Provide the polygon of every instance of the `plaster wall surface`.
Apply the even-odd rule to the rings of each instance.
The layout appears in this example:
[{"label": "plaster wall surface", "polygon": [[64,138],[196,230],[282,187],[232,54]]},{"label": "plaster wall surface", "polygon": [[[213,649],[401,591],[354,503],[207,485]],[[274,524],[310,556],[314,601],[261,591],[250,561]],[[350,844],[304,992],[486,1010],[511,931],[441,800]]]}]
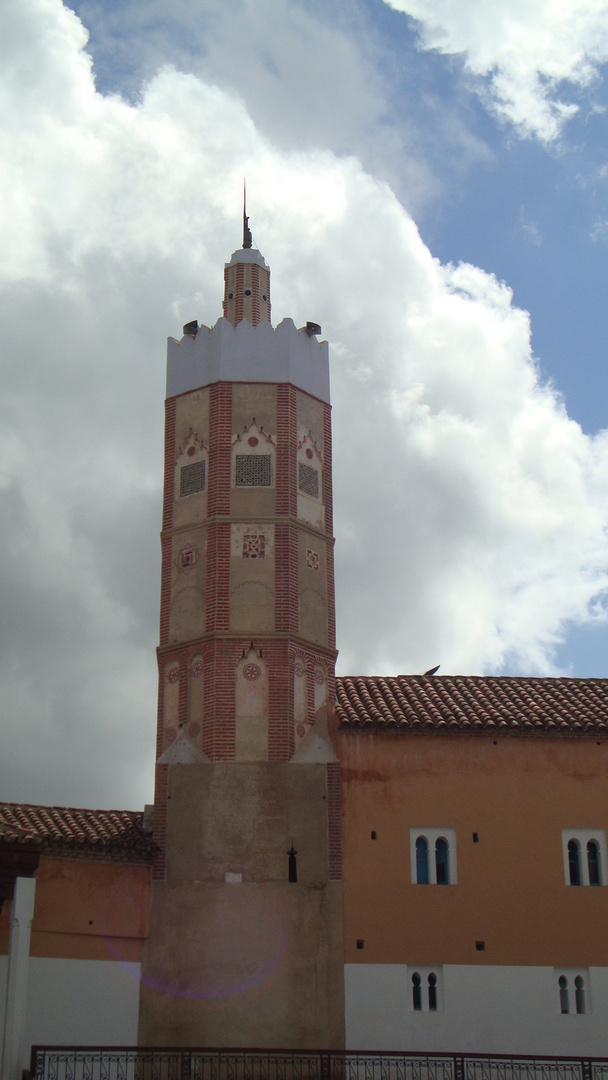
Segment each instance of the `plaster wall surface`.
[{"label": "plaster wall surface", "polygon": [[[166,841],[166,880],[152,883],[150,935],[144,951],[139,1042],[172,1045],[200,1045],[338,1047],[343,1046],[344,1014],[341,881],[329,882],[327,765],[260,761],[168,766]],[[297,883],[288,881],[289,853],[292,843],[297,853]]]},{"label": "plaster wall surface", "polygon": [[[142,939],[148,935],[149,868],[145,866],[67,859],[43,858],[36,873],[36,894],[30,946],[30,956],[63,959],[136,962],[140,960]],[[0,918],[0,954],[8,951],[9,905],[5,903]]]},{"label": "plaster wall surface", "polygon": [[291,319],[284,319],[275,329],[265,320],[254,327],[245,319],[233,327],[227,319],[221,317],[212,328],[202,326],[195,337],[187,335],[180,340],[168,338],[166,397],[169,398],[218,381],[289,383],[329,403],[329,370],[327,341],[318,342],[315,337],[309,337],[304,330],[298,330]]},{"label": "plaster wall surface", "polygon": [[346,1045],[349,1050],[433,1052],[583,1056],[607,1056],[608,1048],[605,1020],[608,1003],[608,967],[589,968],[592,1009],[584,1015],[560,1014],[557,980],[553,967],[447,965],[443,967],[443,1008],[436,1012],[414,1012],[411,1003],[411,985],[406,964],[346,964],[345,971],[346,1001]]},{"label": "plaster wall surface", "polygon": [[[338,740],[342,780],[345,923],[345,955],[347,963],[399,964],[601,966],[608,966],[608,887],[575,887],[565,883],[562,829],[605,828],[608,817],[608,740],[581,739],[343,733]],[[412,881],[410,829],[455,830],[457,845],[457,885],[419,885]],[[364,953],[356,949],[356,940],[364,940]]]},{"label": "plaster wall surface", "polygon": [[[140,965],[136,963],[119,963],[107,961],[57,958],[32,956],[29,962],[26,1036],[28,1045],[136,1045],[137,1039]],[[0,1046],[4,1023],[5,991],[8,963],[7,956],[0,956]],[[24,1068],[29,1067],[29,1058],[22,1063]]]}]

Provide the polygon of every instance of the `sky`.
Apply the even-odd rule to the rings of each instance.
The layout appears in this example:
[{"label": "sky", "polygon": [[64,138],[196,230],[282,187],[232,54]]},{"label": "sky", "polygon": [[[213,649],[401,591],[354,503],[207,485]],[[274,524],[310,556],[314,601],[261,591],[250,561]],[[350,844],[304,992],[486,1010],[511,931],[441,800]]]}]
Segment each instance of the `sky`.
[{"label": "sky", "polygon": [[608,676],[608,411],[604,374],[608,332],[604,269],[608,247],[608,1],[583,0],[243,0],[78,0],[71,9],[56,0],[4,0],[0,13],[0,317],[3,337],[0,409],[1,799],[14,801],[138,809],[151,800],[155,741],[165,342],[193,318],[212,326],[221,314],[224,263],[240,244],[243,176],[254,241],[272,268],[273,320],[318,321],[329,341],[333,403],[338,665],[339,674],[439,673]]}]

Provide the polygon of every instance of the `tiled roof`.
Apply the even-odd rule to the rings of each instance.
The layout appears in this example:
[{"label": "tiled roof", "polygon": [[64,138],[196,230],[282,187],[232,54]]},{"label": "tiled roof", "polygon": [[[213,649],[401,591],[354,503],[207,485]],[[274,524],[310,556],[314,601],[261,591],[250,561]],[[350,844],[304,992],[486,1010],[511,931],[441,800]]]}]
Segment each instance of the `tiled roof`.
[{"label": "tiled roof", "polygon": [[42,852],[57,855],[136,862],[148,862],[153,851],[152,839],[143,829],[143,814],[139,812],[94,810],[39,806],[13,803],[0,803],[0,839],[14,843],[42,842]]},{"label": "tiled roof", "polygon": [[608,679],[488,677],[474,676],[432,676],[406,675],[394,677],[343,677],[336,680],[336,715],[342,730],[361,728],[425,733],[550,735],[579,736],[608,735]]}]

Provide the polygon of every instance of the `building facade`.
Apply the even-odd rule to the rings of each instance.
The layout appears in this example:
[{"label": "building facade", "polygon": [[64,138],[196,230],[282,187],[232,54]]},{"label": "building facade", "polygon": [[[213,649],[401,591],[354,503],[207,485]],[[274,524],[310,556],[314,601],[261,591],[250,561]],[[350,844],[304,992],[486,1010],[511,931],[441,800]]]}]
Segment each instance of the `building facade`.
[{"label": "building facade", "polygon": [[244,243],[225,267],[223,315],[212,329],[192,322],[168,346],[155,802],[145,815],[0,804],[0,997],[5,1066],[2,1080],[17,1080],[30,1043],[261,1047],[608,1056],[604,1019],[608,1005],[608,858],[608,680],[419,676],[336,678],[331,449],[328,350],[317,325],[270,324],[270,270],[252,243],[245,218]]},{"label": "building facade", "polygon": [[342,769],[346,1018],[347,1045],[354,1048],[473,1053],[608,1055],[605,1019],[608,1002],[608,948],[604,931],[608,909],[606,830],[608,819],[608,686],[606,680],[403,676],[384,679],[338,679],[336,708]]}]

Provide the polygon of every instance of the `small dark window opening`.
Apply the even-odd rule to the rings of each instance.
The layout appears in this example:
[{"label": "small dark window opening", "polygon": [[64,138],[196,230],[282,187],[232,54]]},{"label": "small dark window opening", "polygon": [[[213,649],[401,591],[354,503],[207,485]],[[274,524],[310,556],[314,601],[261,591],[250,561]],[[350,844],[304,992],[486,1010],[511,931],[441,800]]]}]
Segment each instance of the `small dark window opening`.
[{"label": "small dark window opening", "polygon": [[584,980],[580,975],[575,978],[575,996],[576,1014],[584,1014],[586,1010],[585,1007],[585,999]]},{"label": "small dark window opening", "polygon": [[568,842],[568,853],[569,879],[570,885],[574,885],[578,886],[581,884],[580,863],[580,851],[578,842],[573,839]]},{"label": "small dark window opening", "polygon": [[600,869],[599,848],[596,841],[590,840],[587,844],[587,853],[589,880],[589,884],[593,886],[598,886],[601,884],[600,875]]},{"label": "small dark window opening", "polygon": [[417,971],[412,976],[412,993],[413,1007],[414,1011],[422,1011],[421,977]]},{"label": "small dark window opening", "polygon": [[429,884],[428,859],[428,844],[425,837],[421,836],[416,839],[416,882],[419,884]]},{"label": "small dark window opening", "polygon": [[479,941],[479,940],[475,942],[476,950],[479,951],[485,951],[485,941]]},{"label": "small dark window opening", "polygon": [[569,1000],[567,978],[561,975],[558,981],[560,1004],[560,1010],[562,1014],[569,1014]]},{"label": "small dark window opening", "polygon": [[377,836],[377,834],[375,830],[372,830],[371,833],[371,838],[372,840],[376,840]]},{"label": "small dark window opening", "polygon": [[434,973],[430,973],[428,977],[428,999],[429,1011],[437,1011],[437,977]]},{"label": "small dark window opening", "polygon": [[233,294],[234,293],[230,292],[228,294],[228,299],[231,300],[233,299]]},{"label": "small dark window opening", "polygon": [[357,939],[356,942],[356,946],[357,950],[362,950],[364,947],[364,940],[362,939]]},{"label": "small dark window opening", "polygon": [[289,883],[297,883],[297,860],[296,858],[297,854],[292,842],[290,850],[288,853],[289,864],[288,862],[288,879]]},{"label": "small dark window opening", "polygon": [[251,296],[251,289],[245,289],[244,291],[244,295],[247,296]]},{"label": "small dark window opening", "polygon": [[473,841],[474,843],[478,843],[479,839],[478,833],[477,832],[473,832]]},{"label": "small dark window opening", "polygon": [[435,850],[436,872],[436,878],[437,884],[449,884],[449,871],[448,848],[447,842],[444,838],[440,838],[436,841]]}]

